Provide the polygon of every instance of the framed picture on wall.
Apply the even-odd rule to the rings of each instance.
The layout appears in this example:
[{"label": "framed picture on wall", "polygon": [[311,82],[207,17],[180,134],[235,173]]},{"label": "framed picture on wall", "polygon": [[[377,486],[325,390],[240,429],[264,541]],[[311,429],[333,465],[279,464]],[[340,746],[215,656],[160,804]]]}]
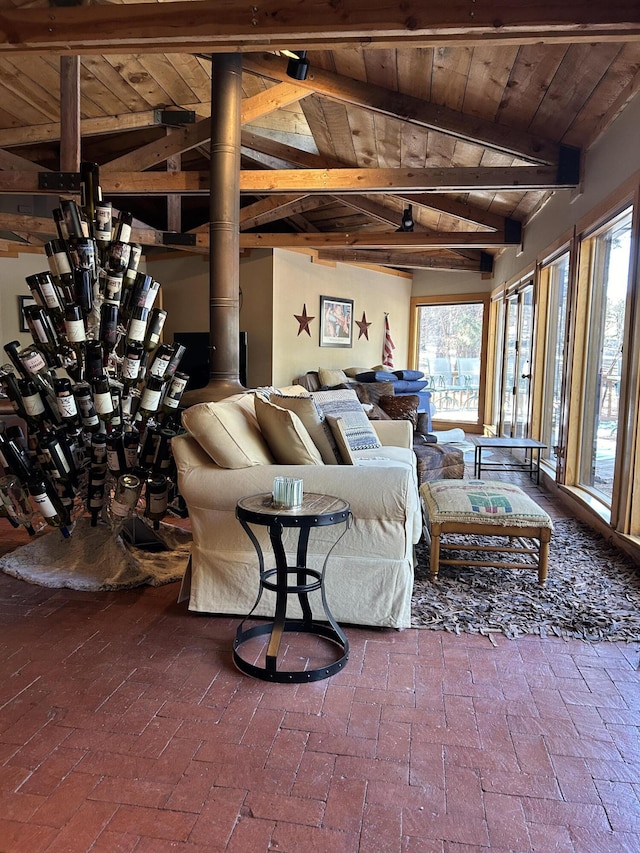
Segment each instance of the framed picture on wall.
[{"label": "framed picture on wall", "polygon": [[320,296],[320,347],[352,347],[353,337],[353,300],[344,299],[326,296]]},{"label": "framed picture on wall", "polygon": [[36,305],[35,300],[30,296],[19,295],[18,297],[19,323],[19,330],[21,333],[25,333],[29,331],[24,312],[25,306]]}]

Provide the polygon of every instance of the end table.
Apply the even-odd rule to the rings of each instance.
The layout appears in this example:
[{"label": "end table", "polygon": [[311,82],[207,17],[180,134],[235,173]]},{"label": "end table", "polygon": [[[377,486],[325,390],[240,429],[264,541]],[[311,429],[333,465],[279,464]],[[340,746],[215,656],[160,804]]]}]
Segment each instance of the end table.
[{"label": "end table", "polygon": [[[239,625],[233,647],[233,660],[239,670],[254,677],[281,683],[299,683],[316,681],[331,676],[344,667],[348,659],[349,651],[348,639],[331,614],[325,595],[324,578],[329,556],[350,525],[351,515],[349,504],[340,498],[316,493],[305,493],[300,507],[288,509],[273,506],[271,493],[262,493],[241,499],[236,506],[236,516],[255,547],[259,560],[260,583],[258,594],[252,609]],[[283,632],[297,632],[314,634],[337,644],[341,656],[328,666],[305,670],[281,670],[276,667]],[[326,556],[321,570],[308,568],[306,564],[309,535],[312,528],[345,523],[345,529],[335,541]],[[258,604],[265,588],[276,593],[275,615],[271,621],[244,629],[245,621],[250,618]],[[270,635],[266,652],[265,667],[250,663],[239,655],[239,647],[248,640],[266,634]],[[275,560],[275,568],[266,569],[262,548],[252,528],[251,524],[267,526]],[[282,539],[284,528],[298,528],[296,566],[289,566]],[[307,593],[320,590],[323,608],[328,624],[320,623],[313,620]],[[303,615],[302,619],[286,619],[287,603],[289,595],[297,595]],[[289,583],[289,575],[295,575],[295,583]]]}]

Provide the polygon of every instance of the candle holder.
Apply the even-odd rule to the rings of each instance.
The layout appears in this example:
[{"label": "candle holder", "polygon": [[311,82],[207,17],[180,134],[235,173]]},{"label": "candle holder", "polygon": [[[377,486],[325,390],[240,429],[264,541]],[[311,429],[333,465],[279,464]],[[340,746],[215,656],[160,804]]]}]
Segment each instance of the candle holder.
[{"label": "candle holder", "polygon": [[272,505],[277,508],[288,509],[297,509],[301,507],[303,502],[303,479],[287,477],[276,477],[273,482]]}]

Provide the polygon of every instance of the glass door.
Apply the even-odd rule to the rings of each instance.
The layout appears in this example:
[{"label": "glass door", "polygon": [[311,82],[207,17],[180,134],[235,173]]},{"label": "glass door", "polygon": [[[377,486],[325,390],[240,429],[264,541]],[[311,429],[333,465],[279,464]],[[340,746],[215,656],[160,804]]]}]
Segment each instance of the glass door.
[{"label": "glass door", "polygon": [[502,379],[502,406],[500,426],[500,435],[507,437],[523,437],[529,435],[531,377],[533,330],[533,284],[529,282],[507,298],[505,308],[505,328]]}]

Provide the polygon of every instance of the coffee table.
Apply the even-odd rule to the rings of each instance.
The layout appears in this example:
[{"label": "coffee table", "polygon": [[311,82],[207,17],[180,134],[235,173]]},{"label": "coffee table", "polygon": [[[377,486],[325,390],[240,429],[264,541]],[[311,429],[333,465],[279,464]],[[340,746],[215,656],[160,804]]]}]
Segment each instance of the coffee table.
[{"label": "coffee table", "polygon": [[[540,467],[540,451],[548,446],[544,442],[529,438],[495,437],[475,436],[471,435],[470,439],[475,446],[474,467],[474,478],[482,480],[482,470],[514,470],[527,472],[531,479],[535,473],[535,482],[539,485]],[[524,462],[515,461],[511,462],[483,462],[482,457],[483,450],[500,449],[504,450],[525,449],[525,458]]]},{"label": "coffee table", "polygon": [[[351,512],[349,504],[340,498],[322,494],[304,492],[303,502],[299,507],[284,509],[273,505],[271,492],[245,497],[237,503],[236,516],[255,547],[259,562],[260,584],[257,598],[251,611],[238,626],[233,647],[233,660],[238,670],[257,678],[282,683],[310,682],[329,677],[344,667],[349,657],[349,641],[331,613],[325,595],[324,576],[328,559],[337,542],[350,526]],[[277,662],[282,637],[285,632],[313,633],[337,645],[339,656],[331,664],[316,668],[301,670],[278,669]],[[311,528],[345,523],[345,529],[329,549],[321,571],[306,566],[308,541]],[[257,605],[265,588],[275,593],[275,614],[271,621],[248,628],[244,627]],[[247,640],[269,634],[264,667],[248,661],[239,654],[240,648]],[[267,526],[276,568],[266,568],[262,547],[250,525]],[[284,528],[298,529],[296,561],[294,567],[288,564],[282,537]],[[328,624],[320,623],[313,619],[308,593],[316,590],[320,592],[323,612]],[[287,602],[290,595],[298,596],[303,619],[287,619]],[[289,579],[292,574],[295,578],[294,584]]]}]

